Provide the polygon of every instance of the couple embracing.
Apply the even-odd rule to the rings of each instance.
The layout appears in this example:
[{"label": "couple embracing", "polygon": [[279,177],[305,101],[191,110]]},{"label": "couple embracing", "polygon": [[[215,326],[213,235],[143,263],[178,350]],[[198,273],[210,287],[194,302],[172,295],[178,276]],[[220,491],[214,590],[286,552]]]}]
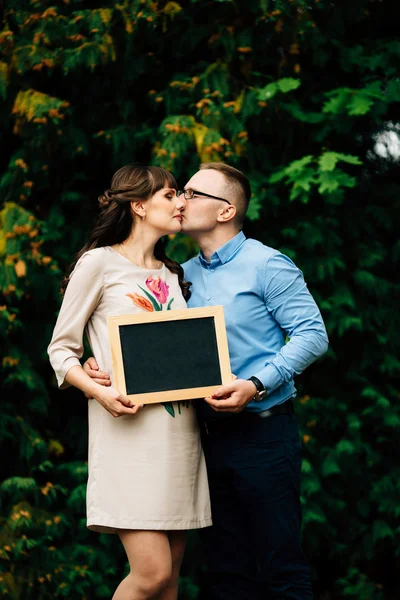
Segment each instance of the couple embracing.
[{"label": "couple embracing", "polygon": [[[73,385],[89,396],[89,475],[87,491],[87,524],[91,530],[118,534],[125,549],[131,571],[114,592],[113,600],[176,600],[187,529],[198,529],[208,558],[209,600],[312,599],[309,569],[301,549],[300,444],[293,402],[296,392],[292,379],[326,351],[328,342],[323,320],[298,268],[282,253],[244,236],[242,227],[252,191],[246,175],[225,163],[205,163],[180,192],[173,176],[160,167],[129,165],[116,172],[109,188],[99,198],[100,212],[92,232],[63,283],[64,298],[49,348],[50,360],[61,388]],[[238,377],[208,398],[186,405],[172,416],[162,404],[135,406],[112,386],[106,316],[152,309],[148,294],[165,309],[224,305],[232,372]],[[201,248],[198,256],[181,265],[166,256],[161,237],[181,231],[191,236]],[[84,331],[95,356],[81,366]]]}]

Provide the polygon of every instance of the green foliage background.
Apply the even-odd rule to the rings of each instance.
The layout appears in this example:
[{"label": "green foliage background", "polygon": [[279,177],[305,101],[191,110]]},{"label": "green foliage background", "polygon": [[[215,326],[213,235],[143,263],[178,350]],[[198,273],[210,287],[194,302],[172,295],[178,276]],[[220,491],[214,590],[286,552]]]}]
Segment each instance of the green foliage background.
[{"label": "green foliage background", "polygon": [[[2,352],[0,427],[2,466],[0,537],[0,596],[28,600],[59,598],[80,599],[109,598],[126,566],[116,537],[92,534],[85,529],[85,500],[87,424],[85,399],[73,391],[59,393],[45,353],[60,302],[58,287],[63,272],[82,242],[96,212],[96,200],[118,167],[132,161],[152,162],[172,170],[182,185],[203,160],[223,160],[243,170],[250,176],[254,192],[245,232],[290,255],[302,269],[324,315],[331,340],[330,352],[298,380],[300,394],[296,405],[301,424],[304,449],[303,473],[304,545],[312,566],[317,596],[324,600],[347,598],[378,600],[399,598],[400,484],[399,449],[399,284],[395,277],[400,255],[398,224],[400,190],[399,161],[400,42],[398,36],[399,7],[388,0],[311,0],[119,1],[64,0],[60,2],[10,0],[5,8],[0,40],[1,147],[0,330]],[[202,554],[195,534],[191,537],[181,584],[181,599],[197,599],[204,595]],[[169,253],[180,261],[197,251],[192,242],[179,236],[169,241]]]}]

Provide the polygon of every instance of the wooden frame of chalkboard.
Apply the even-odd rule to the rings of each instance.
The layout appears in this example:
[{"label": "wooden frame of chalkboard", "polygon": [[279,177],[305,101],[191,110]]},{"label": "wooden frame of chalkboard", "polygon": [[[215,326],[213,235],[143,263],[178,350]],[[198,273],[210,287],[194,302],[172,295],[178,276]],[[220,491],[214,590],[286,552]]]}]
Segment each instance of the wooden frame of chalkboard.
[{"label": "wooden frame of chalkboard", "polygon": [[113,385],[120,392],[130,398],[132,402],[144,404],[200,398],[204,398],[232,380],[223,308],[222,306],[208,307],[113,316],[107,318],[113,370]]}]

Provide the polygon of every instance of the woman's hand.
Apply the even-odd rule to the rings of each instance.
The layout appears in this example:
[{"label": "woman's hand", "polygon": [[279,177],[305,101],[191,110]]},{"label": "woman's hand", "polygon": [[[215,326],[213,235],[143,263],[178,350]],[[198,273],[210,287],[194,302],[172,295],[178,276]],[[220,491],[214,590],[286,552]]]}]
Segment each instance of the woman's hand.
[{"label": "woman's hand", "polygon": [[127,396],[122,394],[112,387],[105,387],[93,381],[84,370],[81,365],[75,365],[68,370],[65,379],[66,381],[79,389],[89,398],[93,398],[115,418],[125,415],[135,415],[143,405],[140,404],[134,405]]},{"label": "woman's hand", "polygon": [[129,398],[119,393],[115,388],[111,387],[106,388],[100,385],[97,385],[97,389],[93,395],[94,399],[98,401],[100,405],[108,411],[115,418],[126,415],[135,415],[143,405],[134,405],[129,399]]}]

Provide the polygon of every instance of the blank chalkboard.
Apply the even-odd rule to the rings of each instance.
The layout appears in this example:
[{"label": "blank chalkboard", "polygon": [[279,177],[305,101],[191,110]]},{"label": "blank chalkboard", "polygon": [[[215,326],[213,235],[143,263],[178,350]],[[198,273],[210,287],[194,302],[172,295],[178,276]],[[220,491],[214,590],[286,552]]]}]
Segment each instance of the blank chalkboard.
[{"label": "blank chalkboard", "polygon": [[203,397],[212,393],[220,386],[231,381],[228,347],[222,306],[190,309],[108,317],[108,325],[113,364],[113,383],[118,390],[136,402],[149,403],[179,400]]}]

